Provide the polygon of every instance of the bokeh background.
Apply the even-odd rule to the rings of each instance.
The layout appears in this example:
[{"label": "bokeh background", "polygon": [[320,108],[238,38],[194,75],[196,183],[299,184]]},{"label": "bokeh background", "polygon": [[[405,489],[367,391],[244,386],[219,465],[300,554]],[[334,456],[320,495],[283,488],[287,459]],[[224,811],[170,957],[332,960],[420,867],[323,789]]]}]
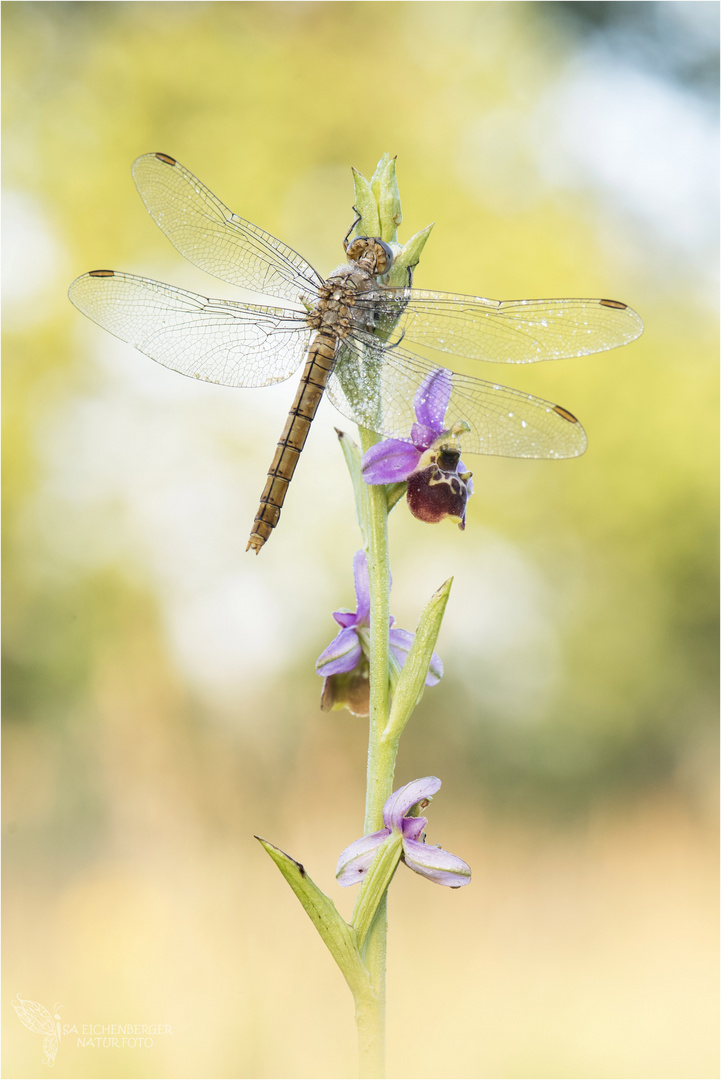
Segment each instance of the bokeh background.
[{"label": "bokeh background", "polygon": [[75,1034],[62,1039],[54,1072],[63,1077],[351,1077],[356,1065],[351,997],[313,928],[252,834],[261,833],[300,859],[347,916],[354,898],[334,884],[335,858],[362,830],[365,721],[320,711],[314,660],[336,631],[330,612],[353,603],[351,558],[359,543],[349,483],[332,428],[340,417],[323,404],[276,533],[258,560],[244,550],[266,469],[296,382],[254,392],[204,385],[164,370],[88,322],[66,300],[67,284],[83,271],[108,265],[228,298],[239,294],[184,263],[146,214],[128,172],[136,155],[160,150],[179,158],[236,211],[291,244],[324,273],[337,264],[351,216],[351,164],[370,176],[382,151],[396,154],[405,217],[401,239],[435,220],[416,284],[495,297],[613,296],[638,309],[647,328],[638,343],[597,357],[477,373],[563,403],[582,419],[591,440],[586,457],[565,463],[478,459],[467,531],[420,525],[400,506],[391,517],[394,616],[410,630],[429,594],[452,573],[456,579],[439,644],[447,675],[424,699],[400,747],[398,782],[435,772],[444,785],[433,806],[428,838],[467,858],[475,880],[459,893],[437,888],[401,868],[390,892],[389,1075],[395,1077],[716,1077],[716,615],[717,100],[719,4],[715,3],[8,3],[3,5],[5,513],[4,959],[5,1077],[43,1075],[40,1038],[21,1026],[10,1004],[15,994],[42,1003],[68,1024],[171,1024],[172,1032],[145,1049],[78,1047]]}]

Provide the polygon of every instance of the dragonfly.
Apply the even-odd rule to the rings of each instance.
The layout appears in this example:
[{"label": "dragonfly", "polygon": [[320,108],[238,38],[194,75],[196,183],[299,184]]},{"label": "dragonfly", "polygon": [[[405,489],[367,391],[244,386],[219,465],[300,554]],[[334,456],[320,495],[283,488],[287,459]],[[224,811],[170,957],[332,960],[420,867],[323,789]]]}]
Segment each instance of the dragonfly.
[{"label": "dragonfly", "polygon": [[[378,237],[350,237],[357,220],[344,240],[346,263],[324,278],[292,248],[233,212],[177,160],[162,152],[140,155],[131,168],[134,181],[150,215],[179,252],[192,263],[225,282],[282,302],[282,306],[215,299],[140,276],[109,270],[95,270],[78,277],[69,287],[69,298],[77,308],[101,326],[161,364],[184,375],[231,387],[260,387],[287,380],[305,360],[302,377],[272,461],[246,550],[260,551],[275,527],[309,429],[324,392],[342,415],[383,437],[408,440],[415,420],[414,397],[440,364],[406,349],[406,343],[476,361],[525,363],[593,354],[628,343],[640,335],[644,325],[636,312],[621,301],[602,299],[497,300],[413,288],[411,272],[406,286],[392,288],[382,282],[393,262],[393,248]],[[463,453],[554,459],[576,457],[587,449],[586,433],[576,417],[561,405],[475,377],[448,371],[452,387],[446,416],[463,424]]]}]

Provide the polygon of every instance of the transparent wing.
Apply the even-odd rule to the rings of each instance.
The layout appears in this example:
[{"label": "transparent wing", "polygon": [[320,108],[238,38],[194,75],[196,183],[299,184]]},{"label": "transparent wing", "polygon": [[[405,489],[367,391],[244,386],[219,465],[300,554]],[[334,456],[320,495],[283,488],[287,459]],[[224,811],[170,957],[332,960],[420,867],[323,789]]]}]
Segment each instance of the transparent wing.
[{"label": "transparent wing", "polygon": [[111,271],[95,271],[78,278],[71,284],[68,295],[75,306],[101,326],[163,365],[188,376],[228,386],[256,387],[282,381],[290,376],[300,364],[309,344],[311,332],[301,316],[279,308],[212,299],[145,278]]},{"label": "transparent wing", "polygon": [[401,335],[408,342],[482,361],[509,363],[523,363],[580,356],[608,350],[636,339],[643,332],[643,323],[636,312],[621,302],[602,299],[555,299],[496,301],[482,298],[409,289],[383,289],[359,297],[356,305],[359,321],[367,329],[377,328],[386,334]]},{"label": "transparent wing", "polygon": [[22,999],[18,995],[17,1000],[13,1000],[12,1004],[21,1022],[34,1033],[50,1036],[55,1036],[55,1022],[47,1009],[39,1003],[28,1000]]},{"label": "transparent wing", "polygon": [[[585,451],[587,443],[585,432],[575,417],[562,407],[529,394],[468,376],[451,373],[452,390],[445,420],[447,428],[464,419],[472,430],[461,438],[462,454],[471,453],[523,458],[565,458],[578,456]],[[357,336],[345,340],[341,345],[335,370],[328,383],[327,395],[339,411],[355,422],[387,437],[408,439],[415,420],[414,397],[424,379],[440,366],[397,347],[385,348]]]},{"label": "transparent wing", "polygon": [[163,154],[147,154],[137,158],[132,167],[134,180],[149,213],[171,242],[188,260],[216,277],[249,290],[297,302],[301,294],[312,293],[321,282],[319,275],[299,254],[269,234],[232,212],[190,172],[172,158]]}]

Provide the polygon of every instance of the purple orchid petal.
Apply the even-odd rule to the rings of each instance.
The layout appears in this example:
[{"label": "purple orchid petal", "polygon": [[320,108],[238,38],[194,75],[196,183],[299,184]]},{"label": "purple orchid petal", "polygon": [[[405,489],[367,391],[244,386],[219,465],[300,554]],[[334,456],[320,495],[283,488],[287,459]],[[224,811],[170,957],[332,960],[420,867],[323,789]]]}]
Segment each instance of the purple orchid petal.
[{"label": "purple orchid petal", "polygon": [[415,872],[438,884],[456,888],[469,883],[471,878],[471,869],[463,860],[439,847],[431,846],[409,839],[403,839],[403,859],[408,867]]},{"label": "purple orchid petal", "polygon": [[418,841],[427,825],[427,818],[420,816],[416,817],[404,817],[402,823],[402,832],[404,839]]},{"label": "purple orchid petal", "polygon": [[405,480],[410,473],[414,471],[420,458],[420,453],[412,443],[403,440],[389,439],[373,445],[364,455],[362,465],[362,477],[367,484],[380,484],[395,483]]},{"label": "purple orchid petal", "polygon": [[364,877],[371,864],[379,846],[390,834],[390,829],[384,829],[363,837],[355,841],[342,852],[338,860],[336,878],[341,886],[346,887],[357,883]]},{"label": "purple orchid petal", "polygon": [[401,628],[392,628],[389,632],[389,646],[400,666],[404,664],[415,635],[413,633]]},{"label": "purple orchid petal", "polygon": [[438,433],[443,430],[445,414],[449,404],[451,389],[451,372],[444,368],[439,368],[430,373],[422,382],[414,398],[414,406],[418,423],[434,430]]},{"label": "purple orchid petal", "polygon": [[414,805],[422,800],[431,798],[441,788],[441,780],[433,775],[413,781],[394,792],[386,802],[382,812],[384,824],[390,829],[395,828],[401,831],[403,818]]},{"label": "purple orchid petal", "polygon": [[431,687],[437,685],[443,675],[444,671],[442,660],[435,651],[432,654],[428,675],[426,676],[425,685]]},{"label": "purple orchid petal", "polygon": [[350,612],[344,609],[342,609],[336,612],[333,612],[333,618],[342,628],[355,627],[359,625],[357,614],[357,612]]},{"label": "purple orchid petal", "polygon": [[360,550],[355,553],[353,563],[354,578],[357,606],[356,614],[357,618],[356,625],[368,626],[370,610],[369,577],[365,551]]},{"label": "purple orchid petal", "polygon": [[417,449],[424,451],[430,447],[440,433],[441,429],[437,429],[418,423],[414,423],[411,429],[411,440]]},{"label": "purple orchid petal", "polygon": [[349,627],[341,630],[329,645],[318,658],[315,665],[317,673],[322,676],[350,672],[356,667],[361,655],[361,648],[356,629]]},{"label": "purple orchid petal", "polygon": [[[403,667],[406,660],[415,635],[408,631],[399,628],[390,630],[389,637],[389,647],[400,667]],[[433,652],[428,674],[425,681],[426,686],[436,686],[443,674],[443,664],[437,653]]]}]

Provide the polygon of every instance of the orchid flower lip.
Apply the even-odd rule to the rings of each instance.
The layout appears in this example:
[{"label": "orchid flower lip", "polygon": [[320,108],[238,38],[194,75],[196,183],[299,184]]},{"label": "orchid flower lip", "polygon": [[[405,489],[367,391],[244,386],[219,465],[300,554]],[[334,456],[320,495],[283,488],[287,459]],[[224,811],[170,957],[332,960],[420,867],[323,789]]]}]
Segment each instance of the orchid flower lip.
[{"label": "orchid flower lip", "polygon": [[383,807],[383,819],[385,828],[356,840],[344,850],[338,860],[337,878],[342,887],[361,881],[374,859],[377,849],[395,833],[402,836],[402,860],[412,870],[437,884],[457,888],[470,882],[471,869],[464,861],[439,846],[431,846],[424,843],[422,837],[428,820],[420,815],[410,816],[409,811],[425,809],[442,785],[438,777],[430,776],[413,781],[394,792]]}]

